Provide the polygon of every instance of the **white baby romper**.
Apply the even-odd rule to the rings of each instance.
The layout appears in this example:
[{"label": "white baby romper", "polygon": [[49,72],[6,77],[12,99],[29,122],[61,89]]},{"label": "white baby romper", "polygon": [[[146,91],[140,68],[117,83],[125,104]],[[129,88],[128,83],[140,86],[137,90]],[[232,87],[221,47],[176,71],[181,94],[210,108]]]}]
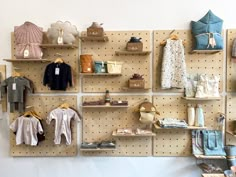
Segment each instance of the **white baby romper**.
[{"label": "white baby romper", "polygon": [[55,132],[54,143],[56,144],[60,144],[61,142],[61,136],[63,133],[66,139],[66,144],[69,145],[71,144],[71,127],[70,129],[71,119],[73,119],[73,117],[76,121],[80,121],[80,118],[79,118],[77,113],[73,110],[69,108],[65,109],[59,108],[55,108],[57,109],[52,110],[49,114],[47,118],[47,123],[50,124],[51,120],[55,119]]},{"label": "white baby romper", "polygon": [[181,39],[175,40],[167,39],[166,44],[164,48],[163,59],[162,63],[161,76],[161,85],[162,89],[167,89],[175,87],[176,88],[184,88],[186,84],[187,79],[186,72],[186,65],[185,61],[184,48]]}]

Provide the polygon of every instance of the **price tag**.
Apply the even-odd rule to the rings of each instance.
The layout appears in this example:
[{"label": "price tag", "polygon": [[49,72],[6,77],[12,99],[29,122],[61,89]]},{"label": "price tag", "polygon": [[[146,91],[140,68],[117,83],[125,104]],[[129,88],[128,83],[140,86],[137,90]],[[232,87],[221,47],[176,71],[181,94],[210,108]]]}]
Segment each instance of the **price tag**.
[{"label": "price tag", "polygon": [[24,51],[24,58],[27,58],[29,55],[29,51],[30,50],[26,49]]},{"label": "price tag", "polygon": [[63,120],[66,121],[67,121],[67,114],[63,114]]},{"label": "price tag", "polygon": [[12,90],[16,90],[16,83],[13,83],[12,86]]},{"label": "price tag", "polygon": [[60,68],[55,68],[55,75],[59,75],[60,73]]},{"label": "price tag", "polygon": [[57,39],[58,44],[63,44],[63,38],[62,37],[58,37],[58,41]]},{"label": "price tag", "polygon": [[103,68],[102,67],[101,72],[105,72],[105,68]]},{"label": "price tag", "polygon": [[91,68],[87,68],[87,71],[91,71]]}]

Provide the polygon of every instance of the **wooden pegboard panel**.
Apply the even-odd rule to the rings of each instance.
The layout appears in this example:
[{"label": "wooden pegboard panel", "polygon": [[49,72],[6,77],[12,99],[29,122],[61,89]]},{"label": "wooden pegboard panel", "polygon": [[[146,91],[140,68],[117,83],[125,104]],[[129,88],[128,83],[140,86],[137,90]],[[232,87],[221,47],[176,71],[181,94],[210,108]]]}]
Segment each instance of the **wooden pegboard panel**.
[{"label": "wooden pegboard panel", "polygon": [[[225,112],[224,98],[218,101],[188,101],[181,98],[181,96],[171,95],[164,95],[166,96],[161,95],[161,96],[153,96],[153,102],[160,114],[159,119],[167,117],[172,118],[176,118],[187,121],[187,104],[189,103],[194,105],[198,104],[202,104],[204,112],[205,120],[205,125],[210,129],[216,129],[217,127],[216,117],[218,112]],[[154,156],[189,156],[192,154],[191,145],[191,130],[184,130],[182,129],[178,130],[174,129],[167,129],[165,130],[156,130],[157,135],[154,139],[153,146],[153,152]]]},{"label": "wooden pegboard panel", "polygon": [[[236,94],[234,93],[229,93],[227,94],[226,109],[226,131],[228,131],[232,132],[233,130],[233,121],[236,120],[236,112],[235,108],[236,100]],[[226,144],[235,145],[236,145],[236,137],[233,136],[227,133],[226,134]]]},{"label": "wooden pegboard panel", "polygon": [[[55,122],[53,121],[48,125],[45,120],[50,111],[56,108],[61,104],[65,102],[69,103],[70,107],[77,108],[77,96],[60,96],[31,96],[27,97],[27,105],[34,106],[34,109],[44,120],[42,121],[44,129],[46,140],[42,142],[40,142],[38,146],[34,147],[26,145],[16,145],[15,136],[11,130],[10,133],[10,152],[11,156],[77,156],[77,122],[72,119],[71,125],[72,133],[72,141],[71,145],[65,145],[65,139],[62,135],[62,141],[60,145],[55,145],[53,139],[54,141],[54,136]],[[10,113],[10,123],[12,123],[19,115],[16,113]]]},{"label": "wooden pegboard panel", "polygon": [[[128,79],[135,73],[143,74],[145,81],[145,88],[151,88],[150,77],[150,63],[152,54],[148,55],[124,55],[116,56],[114,51],[120,51],[125,50],[126,44],[129,40],[131,36],[141,37],[143,44],[143,51],[150,51],[150,41],[151,35],[150,31],[107,31],[105,32],[109,39],[110,40],[106,42],[90,41],[86,41],[82,42],[82,54],[88,53],[93,55],[93,60],[108,61],[106,60],[120,61],[124,62],[122,70],[122,76],[84,76],[82,82],[82,88],[83,92],[104,92],[104,90],[109,90],[112,92],[121,92],[125,91],[121,88],[128,86]],[[86,36],[86,32],[82,32],[82,36]]]},{"label": "wooden pegboard panel", "polygon": [[[224,91],[223,90],[223,84],[222,80],[224,79],[223,72],[224,56],[223,52],[215,53],[211,54],[201,53],[190,53],[192,49],[192,38],[191,31],[189,30],[175,30],[173,34],[177,34],[178,35],[180,39],[184,40],[186,42],[185,47],[185,58],[187,69],[187,73],[193,74],[197,73],[202,74],[216,74],[220,76],[220,92]],[[158,92],[164,91],[165,92],[183,92],[183,90],[181,89],[162,90],[160,86],[161,70],[162,61],[163,53],[163,46],[160,46],[160,42],[167,39],[172,31],[173,30],[158,30],[154,31],[154,52],[153,83],[153,91]]]},{"label": "wooden pegboard panel", "polygon": [[[145,98],[151,100],[151,96],[111,96],[112,99],[119,100],[126,100],[130,103],[128,108],[83,108],[83,141],[90,142],[98,142],[104,140],[112,140],[110,139],[116,140],[117,145],[117,149],[114,151],[99,151],[101,152],[96,151],[90,152],[92,151],[82,151],[84,155],[101,156],[152,156],[152,137],[112,137],[112,132],[119,128],[144,128],[145,126],[138,121],[139,117],[139,113],[136,111],[141,103],[143,102]],[[94,96],[84,96],[82,101],[88,101],[97,100],[104,97]]]},{"label": "wooden pegboard panel", "polygon": [[236,63],[232,62],[231,57],[232,47],[234,38],[236,38],[236,29],[228,29],[227,32],[227,40],[226,44],[227,60],[227,69],[226,86],[226,91],[229,92],[236,92]]},{"label": "wooden pegboard panel", "polygon": [[[63,59],[65,63],[69,64],[71,67],[73,78],[73,87],[68,87],[66,91],[67,92],[78,92],[79,90],[79,66],[78,62],[79,52],[78,48],[53,47],[49,47],[47,48],[43,48],[43,57],[44,59],[48,59],[52,62],[57,58],[59,58],[54,54],[58,53],[61,54]],[[13,70],[14,68],[15,67],[20,69],[16,71],[33,81],[35,88],[35,92],[38,93],[43,93],[66,92],[64,91],[60,91],[50,90],[46,87],[43,84],[43,78],[46,67],[50,62],[12,62]],[[14,35],[12,32],[11,36],[12,42],[12,59],[15,59],[15,46]],[[48,43],[45,33],[44,34],[44,38],[43,43]],[[79,45],[79,40],[77,39],[75,43],[77,45]]]},{"label": "wooden pegboard panel", "polygon": [[[1,79],[0,80],[2,81],[6,79],[6,65],[0,65],[0,67]],[[1,100],[2,110],[3,112],[7,112],[7,99],[6,95],[2,97]]]}]

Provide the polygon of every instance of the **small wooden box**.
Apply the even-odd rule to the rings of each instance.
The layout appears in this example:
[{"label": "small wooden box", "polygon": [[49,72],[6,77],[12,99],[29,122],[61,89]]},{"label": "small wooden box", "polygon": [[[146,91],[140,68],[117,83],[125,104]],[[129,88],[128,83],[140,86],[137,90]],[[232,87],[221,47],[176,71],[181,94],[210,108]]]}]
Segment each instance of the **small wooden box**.
[{"label": "small wooden box", "polygon": [[127,51],[142,51],[143,49],[143,43],[141,42],[131,42],[133,43],[129,42],[128,41],[126,48]]},{"label": "small wooden box", "polygon": [[104,35],[104,29],[102,28],[95,28],[89,27],[91,28],[87,28],[87,36],[99,37],[103,37]]},{"label": "small wooden box", "polygon": [[129,79],[129,88],[145,88],[145,80],[141,80]]}]

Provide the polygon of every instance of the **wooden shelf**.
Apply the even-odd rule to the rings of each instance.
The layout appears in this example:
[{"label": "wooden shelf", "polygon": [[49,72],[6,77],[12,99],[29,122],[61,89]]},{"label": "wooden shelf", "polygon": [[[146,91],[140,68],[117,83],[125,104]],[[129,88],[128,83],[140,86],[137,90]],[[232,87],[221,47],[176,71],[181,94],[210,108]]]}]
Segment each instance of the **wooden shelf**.
[{"label": "wooden shelf", "polygon": [[115,51],[115,54],[119,56],[120,55],[148,55],[152,52],[150,51]]},{"label": "wooden shelf", "polygon": [[211,156],[199,155],[195,155],[194,154],[195,158],[200,159],[226,159],[226,156]]},{"label": "wooden shelf", "polygon": [[126,87],[122,87],[122,90],[127,91],[146,91],[152,89],[150,88],[132,88]]},{"label": "wooden shelf", "polygon": [[82,106],[82,108],[128,108],[128,105],[113,105],[115,106],[111,105],[107,105],[109,106],[103,105],[88,105],[86,106]]},{"label": "wooden shelf", "polygon": [[184,97],[180,97],[183,99],[191,101],[206,101],[217,100],[221,100],[221,97],[212,97],[198,98]]},{"label": "wooden shelf", "polygon": [[190,52],[188,53],[192,54],[197,53],[210,54],[218,53],[224,50],[221,50],[223,49],[219,50],[193,50]]},{"label": "wooden shelf", "polygon": [[73,48],[78,48],[78,45],[70,44],[65,44],[61,45],[57,44],[41,44],[40,47],[45,48],[70,48],[75,49]]},{"label": "wooden shelf", "polygon": [[236,134],[233,133],[233,131],[226,130],[226,134],[227,133],[231,135],[236,137]]},{"label": "wooden shelf", "polygon": [[203,174],[202,173],[202,177],[225,177],[225,175],[221,173],[213,173],[215,174],[211,173],[209,174],[207,173]]},{"label": "wooden shelf", "polygon": [[175,129],[188,130],[196,130],[207,129],[207,127],[203,127],[189,126],[186,128],[163,128],[156,124],[154,124],[154,127],[157,129],[163,129],[161,130],[166,129]]},{"label": "wooden shelf", "polygon": [[107,36],[99,37],[85,36],[81,36],[83,37],[78,37],[83,41],[101,41],[105,42],[109,40]]},{"label": "wooden shelf", "polygon": [[112,136],[119,137],[152,137],[157,135],[155,133],[149,134],[117,134],[117,132],[115,131],[113,131]]},{"label": "wooden shelf", "polygon": [[52,62],[48,59],[2,59],[8,62]]},{"label": "wooden shelf", "polygon": [[115,148],[95,148],[97,149],[90,148],[92,149],[86,148],[80,148],[80,151],[113,151],[117,149]]},{"label": "wooden shelf", "polygon": [[80,73],[80,75],[85,76],[120,76],[123,74],[119,73]]}]

